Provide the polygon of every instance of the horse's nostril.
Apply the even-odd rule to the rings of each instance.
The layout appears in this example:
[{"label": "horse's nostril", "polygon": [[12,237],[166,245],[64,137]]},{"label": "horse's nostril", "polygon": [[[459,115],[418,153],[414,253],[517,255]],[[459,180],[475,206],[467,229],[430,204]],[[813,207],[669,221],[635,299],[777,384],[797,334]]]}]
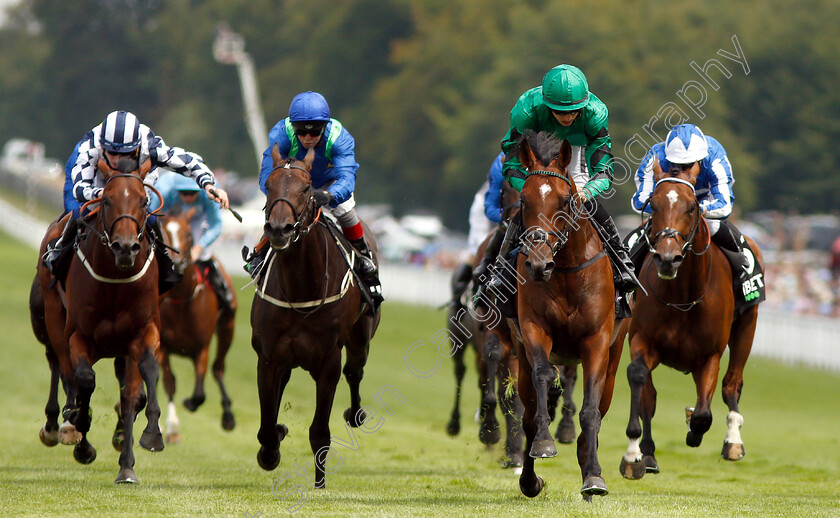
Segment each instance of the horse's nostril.
[{"label": "horse's nostril", "polygon": [[289,223],[283,226],[282,231],[283,234],[286,235],[290,234],[294,232],[294,224]]},{"label": "horse's nostril", "polygon": [[544,270],[545,274],[551,274],[556,264],[552,261],[550,261],[546,263],[545,268]]},{"label": "horse's nostril", "polygon": [[140,249],[141,251],[141,246],[139,243],[135,243],[131,245],[130,249],[132,253],[139,253]]}]

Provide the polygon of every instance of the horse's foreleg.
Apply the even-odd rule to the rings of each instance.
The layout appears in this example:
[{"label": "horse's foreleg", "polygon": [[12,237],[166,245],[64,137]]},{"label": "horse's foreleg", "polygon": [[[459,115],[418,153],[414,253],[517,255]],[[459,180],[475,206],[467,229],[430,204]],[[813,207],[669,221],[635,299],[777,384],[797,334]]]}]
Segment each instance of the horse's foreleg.
[{"label": "horse's foreleg", "polygon": [[351,343],[346,346],[346,362],[343,369],[343,373],[350,389],[350,407],[346,409],[343,415],[345,421],[353,427],[361,426],[367,418],[365,411],[361,408],[360,386],[368,356],[370,336],[367,331],[368,327],[357,324],[357,328],[351,333]]},{"label": "horse's foreleg", "polygon": [[575,439],[576,435],[575,430],[574,417],[576,410],[576,406],[573,400],[573,394],[574,388],[577,378],[577,366],[562,366],[560,369],[560,377],[562,392],[563,405],[561,409],[561,419],[557,427],[555,434],[555,438],[560,442],[566,444],[571,444]]},{"label": "horse's foreleg", "polygon": [[[82,355],[77,359],[74,377],[77,388],[77,411],[74,424],[77,430],[81,435],[81,439],[74,448],[74,459],[83,464],[90,464],[96,457],[96,450],[88,441],[86,436],[90,429],[91,421],[90,400],[95,388],[95,374],[87,357]],[[75,350],[86,349],[86,344],[79,339],[71,337],[71,347]]]},{"label": "horse's foreleg", "polygon": [[[547,458],[556,456],[557,452],[555,444],[549,429],[550,421],[547,408],[549,386],[553,383],[557,375],[555,368],[548,361],[546,351],[550,346],[550,338],[542,336],[543,340],[547,342],[548,348],[540,345],[531,347],[527,362],[532,362],[530,381],[534,388],[536,404],[535,413],[533,419],[535,430],[534,438],[529,451],[530,456],[536,458]],[[529,380],[520,378],[520,391],[523,384],[527,384]],[[520,365],[526,362],[520,357]]]},{"label": "horse's foreleg", "polygon": [[[533,446],[536,433],[535,417],[537,409],[537,394],[532,382],[532,370],[522,349],[520,349],[518,379],[519,395],[523,408],[522,426],[526,439],[525,448],[530,452]],[[521,492],[528,497],[536,497],[541,491],[544,485],[544,480],[535,473],[534,457],[530,455],[525,455],[519,482]]]},{"label": "horse's foreleg", "polygon": [[232,410],[232,402],[228,394],[224,383],[225,361],[226,356],[232,344],[235,321],[234,317],[235,313],[231,314],[222,312],[218,320],[216,329],[217,337],[217,353],[212,367],[214,378],[219,386],[221,397],[221,403],[223,412],[221,423],[223,429],[229,431],[235,428],[235,420]]},{"label": "horse's foreleg", "polygon": [[[261,446],[257,455],[257,460],[260,467],[268,471],[275,469],[279,464],[281,455],[279,449],[280,443],[288,432],[287,426],[277,423],[279,407],[283,392],[291,376],[291,368],[270,363],[267,359],[260,355],[258,360],[257,377],[260,406],[260,426],[257,437]],[[255,341],[254,346],[257,351],[261,350]]]},{"label": "horse's foreleg", "polygon": [[[581,492],[585,500],[590,501],[592,496],[608,494],[605,482],[601,476],[601,468],[598,458],[598,436],[604,409],[608,408],[611,395],[607,397],[612,388],[608,381],[610,369],[609,353],[606,347],[599,347],[599,341],[605,338],[601,336],[594,336],[580,346],[584,384],[584,395],[580,415],[581,432],[577,442],[577,453],[583,481]],[[608,334],[605,340],[609,340]]]},{"label": "horse's foreleg", "polygon": [[340,348],[335,347],[335,351],[325,358],[320,370],[317,374],[313,373],[313,377],[316,382],[316,403],[315,414],[309,430],[309,439],[311,448],[315,458],[315,476],[314,485],[316,489],[325,487],[325,466],[330,446],[330,436],[329,419],[336,389],[340,376]]},{"label": "horse's foreleg", "polygon": [[208,342],[197,355],[194,359],[194,371],[195,379],[194,388],[192,396],[183,400],[183,404],[189,411],[194,412],[202,405],[206,398],[204,390],[204,379],[206,375],[209,358],[209,349],[210,345]]},{"label": "horse's foreleg", "polygon": [[703,436],[709,429],[712,423],[711,401],[717,382],[720,360],[720,354],[715,354],[707,359],[706,363],[699,369],[691,372],[696,386],[697,400],[693,409],[687,409],[687,419],[689,427],[686,438],[686,444],[691,447],[697,447],[701,444]]},{"label": "horse's foreleg", "polygon": [[181,438],[176,406],[174,403],[174,394],[176,390],[176,380],[170,364],[170,354],[162,347],[158,349],[157,357],[164,386],[167,396],[168,403],[165,424],[166,433],[165,438],[166,442],[172,444],[180,442]]},{"label": "horse's foreleg", "polygon": [[501,431],[495,414],[497,403],[497,398],[495,388],[496,377],[502,356],[502,345],[496,333],[487,332],[480,352],[477,356],[484,359],[478,362],[479,368],[479,387],[482,392],[481,417],[481,425],[479,431],[479,438],[482,443],[489,445],[498,443],[501,437]]},{"label": "horse's foreleg", "polygon": [[447,425],[447,431],[448,435],[453,436],[457,435],[460,431],[460,404],[462,383],[466,372],[466,368],[464,358],[465,347],[461,346],[456,348],[452,357],[455,377],[455,393],[454,404],[449,421]]},{"label": "horse's foreleg", "polygon": [[[133,359],[126,359],[121,363],[119,376],[121,383],[119,410],[119,420],[125,425],[119,430],[120,446],[120,455],[119,460],[120,470],[114,483],[138,483],[139,480],[134,471],[135,457],[133,451],[133,428],[136,417],[138,411],[136,401],[139,396],[141,381],[138,365]],[[115,440],[118,435],[115,431]]]},{"label": "horse's foreleg", "polygon": [[[159,419],[161,413],[157,397],[157,383],[159,375],[159,368],[153,353],[154,347],[148,347],[138,363],[139,371],[147,390],[147,404],[145,412],[147,420],[147,425],[143,432],[139,441],[140,446],[150,451],[162,451],[165,447],[159,424]],[[150,340],[157,336],[157,328],[148,331]],[[126,429],[130,428],[128,420],[126,422]]]},{"label": "horse's foreleg", "polygon": [[729,341],[730,355],[728,368],[722,383],[722,397],[729,410],[727,417],[727,431],[721,455],[725,460],[738,461],[746,454],[740,433],[740,429],[743,423],[743,418],[739,410],[739,402],[743,384],[743,371],[751,350],[756,327],[758,306],[754,306],[733,323]]},{"label": "horse's foreleg", "polygon": [[58,416],[61,410],[58,401],[59,368],[58,361],[53,352],[48,344],[46,354],[50,367],[50,387],[48,399],[45,409],[46,421],[39,434],[42,443],[50,447],[55,446],[59,441],[59,433]]}]

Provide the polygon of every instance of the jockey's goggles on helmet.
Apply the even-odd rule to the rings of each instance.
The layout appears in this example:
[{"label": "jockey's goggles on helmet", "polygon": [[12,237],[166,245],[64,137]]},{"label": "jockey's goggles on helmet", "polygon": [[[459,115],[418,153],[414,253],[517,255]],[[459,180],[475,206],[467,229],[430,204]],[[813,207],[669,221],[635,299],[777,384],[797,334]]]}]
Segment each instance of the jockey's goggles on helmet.
[{"label": "jockey's goggles on helmet", "polygon": [[325,131],[326,123],[322,121],[303,121],[292,123],[293,128],[296,135],[299,136],[309,135],[314,137],[322,135]]},{"label": "jockey's goggles on helmet", "polygon": [[552,113],[559,115],[572,115],[572,114],[576,115],[580,113],[581,109],[580,108],[572,110],[564,111],[566,110],[560,110],[552,108],[548,108],[550,109]]},{"label": "jockey's goggles on helmet", "polygon": [[690,169],[698,162],[696,161],[692,161],[694,162],[686,163],[672,163],[669,170],[678,172]]}]

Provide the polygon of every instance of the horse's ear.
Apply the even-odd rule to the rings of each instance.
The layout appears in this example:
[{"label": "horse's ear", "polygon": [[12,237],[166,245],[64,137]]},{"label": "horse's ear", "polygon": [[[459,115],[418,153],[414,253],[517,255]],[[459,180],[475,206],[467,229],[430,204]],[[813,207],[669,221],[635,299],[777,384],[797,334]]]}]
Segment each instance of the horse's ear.
[{"label": "horse's ear", "polygon": [[279,150],[279,146],[276,142],[272,148],[271,153],[273,164],[275,166],[279,165],[283,158]]},{"label": "horse's ear", "polygon": [[659,164],[658,158],[654,157],[653,168],[654,178],[654,182],[658,181],[665,177],[665,174],[661,167],[660,162]]},{"label": "horse's ear", "polygon": [[116,171],[112,169],[104,159],[100,159],[97,164],[97,168],[102,175],[104,180],[109,180],[110,178]]},{"label": "horse's ear", "polygon": [[150,158],[147,158],[140,166],[138,170],[138,174],[142,180],[144,179],[151,169],[152,164]]},{"label": "horse's ear", "polygon": [[304,164],[307,171],[311,170],[315,157],[314,145],[307,152],[304,158]]},{"label": "horse's ear", "polygon": [[527,136],[528,130],[526,134],[521,136],[518,141],[518,157],[524,169],[530,170],[536,162],[536,158],[528,142]]},{"label": "horse's ear", "polygon": [[570,144],[568,140],[564,139],[559,153],[557,158],[558,164],[560,169],[564,171],[566,170],[571,160],[572,149]]}]

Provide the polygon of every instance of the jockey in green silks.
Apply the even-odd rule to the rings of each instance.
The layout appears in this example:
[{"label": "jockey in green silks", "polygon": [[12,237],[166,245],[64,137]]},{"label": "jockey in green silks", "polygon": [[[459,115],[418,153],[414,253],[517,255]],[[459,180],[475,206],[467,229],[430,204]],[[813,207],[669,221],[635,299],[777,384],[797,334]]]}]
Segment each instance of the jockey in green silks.
[{"label": "jockey in green silks", "polygon": [[[572,145],[572,157],[567,171],[586,200],[586,211],[603,241],[614,267],[617,295],[623,294],[625,298],[623,305],[626,309],[626,298],[638,285],[627,251],[609,214],[597,201],[597,197],[610,189],[612,176],[611,139],[608,130],[608,110],[605,104],[589,90],[588,83],[582,71],[575,66],[563,64],[552,68],[543,78],[542,85],[530,89],[521,95],[511,111],[509,131],[501,141],[502,150],[507,153],[512,149],[520,135],[529,129],[538,132],[548,132],[561,139],[565,139]],[[515,215],[502,242],[489,244],[487,256],[476,270],[476,277],[483,275],[499,250],[503,249],[502,259],[513,243],[519,239],[521,219]],[[504,177],[516,189],[520,192],[528,174],[517,157],[509,157],[503,166]],[[495,275],[490,281],[489,288],[495,289],[501,286],[501,280]]]}]

